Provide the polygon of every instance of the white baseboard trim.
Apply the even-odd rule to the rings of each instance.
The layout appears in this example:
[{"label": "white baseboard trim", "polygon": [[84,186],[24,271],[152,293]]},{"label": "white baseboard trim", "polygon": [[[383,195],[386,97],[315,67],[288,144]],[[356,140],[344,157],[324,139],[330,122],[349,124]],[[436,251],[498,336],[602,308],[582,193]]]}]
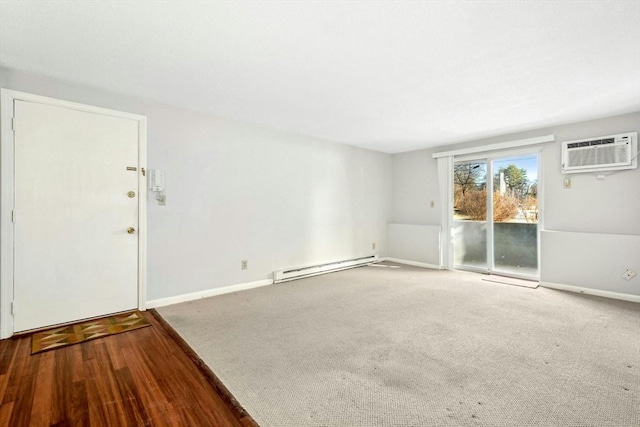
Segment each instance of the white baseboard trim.
[{"label": "white baseboard trim", "polygon": [[553,289],[573,292],[597,296],[626,301],[640,303],[640,296],[636,295],[626,294],[614,292],[568,285],[549,282],[540,281],[540,286]]},{"label": "white baseboard trim", "polygon": [[384,257],[386,258],[381,258],[381,261],[386,261],[398,263],[408,265],[431,269],[438,269],[438,270],[442,269],[440,266],[431,264],[414,261],[390,257]]},{"label": "white baseboard trim", "polygon": [[156,308],[200,299],[224,294],[256,288],[273,284],[273,280],[269,279],[238,284],[201,291],[187,294],[183,294],[171,297],[163,298],[147,301],[146,306],[149,308]]}]

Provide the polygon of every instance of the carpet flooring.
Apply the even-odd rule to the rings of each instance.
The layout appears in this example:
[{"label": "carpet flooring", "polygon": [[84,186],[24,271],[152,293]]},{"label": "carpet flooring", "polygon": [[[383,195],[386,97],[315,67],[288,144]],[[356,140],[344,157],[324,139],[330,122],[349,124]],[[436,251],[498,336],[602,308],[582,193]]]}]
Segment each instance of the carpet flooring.
[{"label": "carpet flooring", "polygon": [[471,273],[430,270],[388,263],[360,268],[159,308],[160,315],[185,339],[261,426],[640,426],[640,305],[544,288],[532,289],[483,281],[483,276]]},{"label": "carpet flooring", "polygon": [[534,289],[539,286],[539,282],[532,280],[526,280],[507,277],[495,275],[484,275],[483,280],[489,282],[499,283],[509,285],[525,287]]}]

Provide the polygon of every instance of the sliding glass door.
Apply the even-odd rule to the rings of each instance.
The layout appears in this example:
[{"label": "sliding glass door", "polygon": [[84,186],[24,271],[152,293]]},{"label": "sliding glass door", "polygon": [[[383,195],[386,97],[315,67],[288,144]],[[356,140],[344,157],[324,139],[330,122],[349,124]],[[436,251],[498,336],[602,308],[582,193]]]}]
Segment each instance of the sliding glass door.
[{"label": "sliding glass door", "polygon": [[472,161],[468,162],[454,162],[454,204],[452,237],[454,248],[454,267],[462,269],[485,272],[489,269],[487,253],[487,213],[488,209],[487,198],[487,161]]},{"label": "sliding glass door", "polygon": [[538,278],[538,221],[539,215],[538,192],[538,154],[528,155],[454,162],[454,202],[452,239],[455,268],[525,278]]}]

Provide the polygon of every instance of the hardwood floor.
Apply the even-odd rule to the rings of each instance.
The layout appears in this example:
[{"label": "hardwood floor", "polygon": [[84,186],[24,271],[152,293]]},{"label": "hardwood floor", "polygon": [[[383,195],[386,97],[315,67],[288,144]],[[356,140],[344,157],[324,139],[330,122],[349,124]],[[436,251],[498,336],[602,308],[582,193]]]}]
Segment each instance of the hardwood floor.
[{"label": "hardwood floor", "polygon": [[223,386],[189,349],[182,348],[184,344],[153,310],[144,314],[153,326],[136,330],[30,356],[30,335],[0,341],[0,426],[258,426],[253,420],[235,401]]}]

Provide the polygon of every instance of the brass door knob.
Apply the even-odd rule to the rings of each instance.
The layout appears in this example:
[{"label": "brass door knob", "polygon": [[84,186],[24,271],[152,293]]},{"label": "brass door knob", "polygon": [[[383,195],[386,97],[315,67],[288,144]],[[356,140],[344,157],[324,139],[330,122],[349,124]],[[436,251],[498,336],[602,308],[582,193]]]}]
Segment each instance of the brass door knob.
[{"label": "brass door knob", "polygon": [[127,194],[129,198],[134,198],[135,196],[135,192],[133,191],[129,191]]},{"label": "brass door knob", "polygon": [[127,233],[129,234],[133,234],[135,232],[135,228],[134,227],[130,227],[127,229]]}]

